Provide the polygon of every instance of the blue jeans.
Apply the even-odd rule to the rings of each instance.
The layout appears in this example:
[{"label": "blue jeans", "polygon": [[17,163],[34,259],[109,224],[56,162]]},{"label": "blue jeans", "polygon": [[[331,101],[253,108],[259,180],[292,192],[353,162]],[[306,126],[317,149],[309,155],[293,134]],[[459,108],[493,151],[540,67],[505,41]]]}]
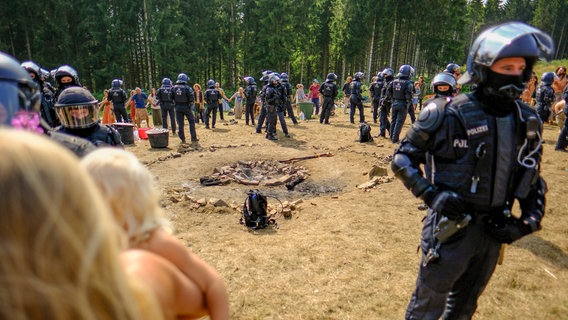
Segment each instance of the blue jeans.
[{"label": "blue jeans", "polygon": [[319,114],[319,109],[320,107],[319,102],[319,98],[312,98],[311,100],[312,102],[315,106],[315,113],[316,115]]}]

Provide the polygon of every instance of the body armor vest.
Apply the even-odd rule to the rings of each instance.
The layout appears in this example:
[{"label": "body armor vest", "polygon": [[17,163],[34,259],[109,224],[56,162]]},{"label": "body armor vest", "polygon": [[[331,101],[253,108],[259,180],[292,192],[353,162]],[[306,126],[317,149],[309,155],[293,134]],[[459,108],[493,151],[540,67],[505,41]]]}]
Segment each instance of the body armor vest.
[{"label": "body armor vest", "polygon": [[[451,142],[454,148],[465,149],[465,154],[454,159],[446,159],[433,155],[428,155],[426,168],[427,174],[434,184],[445,190],[451,190],[461,195],[467,204],[474,205],[471,209],[480,212],[491,212],[496,209],[500,210],[513,205],[505,201],[511,200],[513,180],[524,172],[524,168],[516,160],[526,135],[526,125],[521,119],[537,116],[530,108],[521,108],[521,116],[516,108],[510,116],[509,132],[500,132],[497,127],[496,117],[483,111],[478,102],[471,101],[465,94],[455,99],[447,112],[456,114],[466,134],[466,139],[455,139]],[[500,146],[499,143],[504,144],[508,143],[507,148]],[[498,139],[498,135],[504,135],[505,139]],[[500,156],[508,161],[498,161]],[[508,154],[503,155],[504,150],[509,150]],[[460,101],[462,97],[468,100],[464,102]]]},{"label": "body armor vest", "polygon": [[321,86],[323,86],[322,93],[324,97],[328,97],[329,98],[333,97],[333,84],[331,83],[326,82]]},{"label": "body armor vest", "polygon": [[359,81],[353,80],[350,85],[351,95],[359,96],[361,93],[361,84]]},{"label": "body armor vest", "polygon": [[171,91],[173,89],[169,88],[161,87],[163,88],[158,89],[157,96],[161,103],[170,103],[174,100],[172,100]]},{"label": "body armor vest", "polygon": [[405,80],[397,79],[392,82],[393,98],[395,100],[406,100],[408,99],[406,90],[408,82],[408,80]]},{"label": "body armor vest", "polygon": [[187,105],[190,103],[190,99],[191,93],[188,86],[186,85],[175,85],[172,90],[174,94],[174,100],[176,105]]},{"label": "body armor vest", "polygon": [[220,93],[217,89],[213,89],[209,88],[208,90],[207,88],[205,95],[205,99],[207,104],[212,105],[212,104],[217,105],[218,101],[220,98]]},{"label": "body armor vest", "polygon": [[554,98],[554,90],[549,86],[538,86],[536,90],[536,95],[535,93],[536,100],[536,104],[542,106],[547,106],[551,104],[553,102]]},{"label": "body armor vest", "polygon": [[112,89],[110,90],[109,91],[108,96],[114,105],[115,104],[124,104],[126,101],[126,93],[121,89]]},{"label": "body armor vest", "polygon": [[256,99],[257,93],[257,86],[255,85],[248,85],[245,91],[245,93],[247,100],[252,101]]}]

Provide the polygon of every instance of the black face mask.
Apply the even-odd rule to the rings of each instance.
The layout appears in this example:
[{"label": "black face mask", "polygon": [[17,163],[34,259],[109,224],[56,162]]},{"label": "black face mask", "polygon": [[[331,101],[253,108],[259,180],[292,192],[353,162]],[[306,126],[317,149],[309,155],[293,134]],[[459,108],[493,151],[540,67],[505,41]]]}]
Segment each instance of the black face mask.
[{"label": "black face mask", "polygon": [[484,85],[488,90],[485,92],[495,97],[497,100],[505,102],[511,102],[518,99],[522,93],[525,86],[523,82],[523,74],[519,75],[505,75],[498,73],[494,72],[487,68],[487,80]]}]

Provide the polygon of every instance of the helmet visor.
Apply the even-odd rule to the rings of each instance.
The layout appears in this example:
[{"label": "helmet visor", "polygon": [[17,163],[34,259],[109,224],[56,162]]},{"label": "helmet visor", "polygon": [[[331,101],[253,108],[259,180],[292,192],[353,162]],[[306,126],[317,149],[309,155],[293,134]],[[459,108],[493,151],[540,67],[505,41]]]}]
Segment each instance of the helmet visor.
[{"label": "helmet visor", "polygon": [[62,125],[67,128],[71,128],[75,129],[91,127],[99,121],[99,116],[97,104],[90,104],[88,105],[71,105],[59,107],[55,109],[58,117]]},{"label": "helmet visor", "polygon": [[[551,37],[538,29],[523,23],[511,23],[502,25],[484,32],[485,36],[479,36],[477,41],[471,49],[475,49],[475,61],[479,64],[489,67],[493,64],[503,49],[512,43],[516,39],[531,34],[537,45],[538,51],[533,56],[550,60],[554,52],[554,43]],[[524,56],[522,53],[518,55]]]}]

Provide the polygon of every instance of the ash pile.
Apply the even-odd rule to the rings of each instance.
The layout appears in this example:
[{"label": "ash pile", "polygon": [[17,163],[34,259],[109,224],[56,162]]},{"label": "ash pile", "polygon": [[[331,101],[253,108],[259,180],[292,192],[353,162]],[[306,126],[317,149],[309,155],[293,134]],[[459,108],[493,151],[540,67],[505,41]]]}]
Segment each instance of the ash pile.
[{"label": "ash pile", "polygon": [[285,185],[289,190],[293,190],[295,186],[305,180],[309,175],[309,171],[305,168],[301,166],[290,164],[285,164],[278,161],[261,160],[253,161],[242,161],[242,160],[226,166],[215,168],[212,175],[200,178],[200,183],[205,186],[222,185],[233,183],[238,183],[243,185],[258,186],[276,186]]}]

